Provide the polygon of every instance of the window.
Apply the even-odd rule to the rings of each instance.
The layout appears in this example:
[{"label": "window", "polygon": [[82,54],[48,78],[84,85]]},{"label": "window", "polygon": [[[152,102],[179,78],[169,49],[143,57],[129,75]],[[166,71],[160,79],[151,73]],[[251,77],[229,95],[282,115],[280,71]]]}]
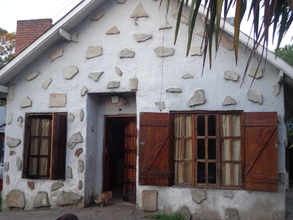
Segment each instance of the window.
[{"label": "window", "polygon": [[139,181],[141,185],[159,185],[163,186],[182,185],[193,187],[226,187],[251,190],[274,191],[278,191],[278,168],[277,129],[278,121],[276,112],[252,112],[246,113],[238,111],[228,112],[203,112],[165,113],[141,113],[140,117],[139,152]]},{"label": "window", "polygon": [[35,114],[26,114],[25,128],[24,159],[24,165],[23,176],[24,178],[41,179],[65,179],[65,165],[66,147],[67,125],[67,113],[53,113],[39,114],[33,113]]}]

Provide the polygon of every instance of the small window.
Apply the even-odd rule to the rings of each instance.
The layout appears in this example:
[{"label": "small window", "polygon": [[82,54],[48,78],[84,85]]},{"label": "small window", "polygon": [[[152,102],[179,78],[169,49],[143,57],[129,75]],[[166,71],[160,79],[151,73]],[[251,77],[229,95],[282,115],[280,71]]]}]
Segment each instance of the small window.
[{"label": "small window", "polygon": [[25,149],[24,158],[24,165],[23,176],[24,178],[41,179],[65,179],[65,165],[66,147],[67,125],[67,113],[49,113],[47,114],[27,114],[25,124],[25,142],[24,151]]}]

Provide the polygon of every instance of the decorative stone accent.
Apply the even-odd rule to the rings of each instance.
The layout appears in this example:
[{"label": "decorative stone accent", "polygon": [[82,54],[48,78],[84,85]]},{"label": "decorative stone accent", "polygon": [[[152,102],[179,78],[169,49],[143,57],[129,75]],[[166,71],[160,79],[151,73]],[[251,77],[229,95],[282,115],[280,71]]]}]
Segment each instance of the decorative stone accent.
[{"label": "decorative stone accent", "polygon": [[16,152],[14,150],[10,150],[9,155],[10,156],[16,155]]},{"label": "decorative stone accent", "polygon": [[76,204],[81,201],[82,198],[83,197],[72,192],[66,192],[62,191],[58,196],[56,200],[56,204],[59,206],[72,205]]},{"label": "decorative stone accent", "polygon": [[194,93],[194,94],[188,102],[188,105],[191,107],[204,104],[205,103],[205,99],[204,90],[202,89],[197,89]]},{"label": "decorative stone accent", "polygon": [[238,81],[239,78],[239,74],[235,73],[237,72],[229,71],[225,71],[224,75],[224,79],[228,80],[237,81]]},{"label": "decorative stone accent", "polygon": [[176,212],[181,214],[184,218],[184,219],[189,220],[191,219],[192,215],[189,210],[186,206],[182,206],[178,208]]},{"label": "decorative stone accent", "polygon": [[167,22],[163,24],[159,27],[159,30],[171,29],[173,27]]},{"label": "decorative stone accent", "polygon": [[62,94],[52,93],[54,94],[50,94],[50,98],[49,107],[65,107],[67,102],[67,96],[66,94]]},{"label": "decorative stone accent", "polygon": [[17,124],[21,129],[22,127],[23,119],[20,115],[20,118],[19,116],[17,120]]},{"label": "decorative stone accent", "polygon": [[232,191],[225,191],[223,194],[224,197],[232,199],[234,198],[234,192]]},{"label": "decorative stone accent", "polygon": [[86,58],[89,59],[96,57],[101,56],[103,52],[103,48],[100,46],[88,46],[86,53]]},{"label": "decorative stone accent", "polygon": [[258,103],[261,105],[263,102],[263,98],[261,93],[255,90],[249,90],[247,93],[247,99],[253,102]]},{"label": "decorative stone accent", "polygon": [[182,93],[182,89],[178,87],[171,87],[167,89],[166,88],[166,92],[173,93]]},{"label": "decorative stone accent", "polygon": [[33,206],[34,208],[45,207],[49,207],[52,205],[49,202],[48,198],[48,194],[45,192],[38,192],[35,198],[34,199]]},{"label": "decorative stone accent", "polygon": [[124,75],[123,74],[123,73],[120,68],[119,69],[116,65],[115,69],[116,73],[120,76]]},{"label": "decorative stone accent", "polygon": [[135,75],[134,77],[130,79],[130,89],[132,92],[136,92],[138,89],[138,80]]},{"label": "decorative stone accent", "polygon": [[[189,21],[189,19],[183,15],[182,14],[180,22],[184,24],[188,25]],[[173,14],[173,16],[177,21],[178,16],[178,12],[177,12]]]},{"label": "decorative stone accent", "polygon": [[26,79],[28,81],[30,81],[36,78],[40,73],[41,72],[36,72],[38,71],[34,72],[27,76]]},{"label": "decorative stone accent", "polygon": [[84,170],[84,161],[80,160],[78,160],[78,170],[81,174]]},{"label": "decorative stone accent", "polygon": [[257,68],[259,69],[253,68],[251,69],[249,69],[249,71],[248,75],[256,79],[258,79],[262,77],[263,75],[263,68]]},{"label": "decorative stone accent", "polygon": [[79,179],[78,186],[78,190],[82,190],[83,186],[83,182],[80,180]]},{"label": "decorative stone accent", "polygon": [[105,33],[108,35],[115,35],[120,33],[120,32],[117,28],[116,26],[115,26],[111,28]]},{"label": "decorative stone accent", "polygon": [[81,90],[81,96],[83,96],[88,92],[88,88],[85,86],[83,86]]},{"label": "decorative stone accent", "polygon": [[190,55],[193,56],[201,56],[203,53],[203,49],[200,47],[191,47],[190,50]]},{"label": "decorative stone accent", "polygon": [[7,119],[7,124],[11,124],[13,120],[13,113],[9,113]]},{"label": "decorative stone accent", "polygon": [[68,116],[68,121],[70,122],[74,122],[75,116],[71,113],[69,113]]},{"label": "decorative stone accent", "polygon": [[164,57],[173,56],[175,51],[173,48],[162,47],[158,47],[154,49],[154,50],[158,57],[161,57],[159,58]]},{"label": "decorative stone accent", "polygon": [[204,200],[206,199],[206,194],[205,190],[201,190],[200,189],[196,190],[191,190],[191,196],[193,200],[194,201],[198,204],[199,204]]},{"label": "decorative stone accent", "polygon": [[70,66],[66,68],[63,70],[63,72],[64,78],[68,80],[72,79],[79,71],[79,69],[75,66]]},{"label": "decorative stone accent", "polygon": [[194,76],[188,73],[184,75],[181,77],[184,79],[189,79],[194,78]]},{"label": "decorative stone accent", "polygon": [[25,204],[24,193],[18,190],[12,190],[7,194],[6,198],[7,206],[10,208],[19,208],[23,209],[25,206]]},{"label": "decorative stone accent", "polygon": [[100,12],[90,19],[93,21],[96,21],[103,17],[105,13],[103,12],[105,11],[102,11]]},{"label": "decorative stone accent", "polygon": [[21,170],[22,166],[22,162],[20,158],[18,157],[17,156],[16,162],[16,166],[18,170]]},{"label": "decorative stone accent", "polygon": [[10,163],[8,162],[4,162],[4,172],[8,172],[9,170]]},{"label": "decorative stone accent", "polygon": [[238,212],[237,209],[228,208],[226,209],[225,210],[225,219],[232,220],[239,220]]},{"label": "decorative stone accent", "polygon": [[78,148],[75,152],[75,157],[77,157],[77,158],[83,153],[83,149],[82,148]]},{"label": "decorative stone accent", "polygon": [[52,62],[58,58],[63,56],[64,49],[63,51],[63,49],[58,49],[58,50],[54,52],[54,53],[49,56],[51,57],[49,57],[51,62]]},{"label": "decorative stone accent", "polygon": [[35,188],[35,182],[27,182],[28,187],[32,190],[36,189]]},{"label": "decorative stone accent", "polygon": [[138,3],[138,4],[130,17],[133,18],[137,18],[148,17],[148,15],[144,9],[142,4],[140,3]]},{"label": "decorative stone accent", "polygon": [[8,89],[8,97],[7,95],[8,100],[13,100],[14,98],[14,86],[10,86]]},{"label": "decorative stone accent", "polygon": [[76,42],[74,43],[78,43],[79,42],[78,37],[78,33],[76,32],[72,34],[71,37],[71,41]]},{"label": "decorative stone accent", "polygon": [[122,4],[123,4],[127,1],[125,0],[118,0],[117,3]]},{"label": "decorative stone accent", "polygon": [[52,82],[52,78],[50,77],[42,84],[42,88],[47,89],[51,83]]},{"label": "decorative stone accent", "polygon": [[228,50],[233,50],[234,48],[234,43],[230,41],[225,37],[223,36],[220,41],[223,47],[224,47]]},{"label": "decorative stone accent", "polygon": [[142,193],[142,209],[145,211],[156,211],[157,209],[157,194],[158,194],[157,190],[143,190]]},{"label": "decorative stone accent", "polygon": [[136,41],[139,42],[146,42],[144,41],[148,40],[152,38],[152,35],[143,33],[141,34],[135,34],[133,35]]},{"label": "decorative stone accent", "polygon": [[223,102],[222,104],[223,106],[236,105],[237,103],[236,102],[232,97],[228,96],[227,96]]},{"label": "decorative stone accent", "polygon": [[29,97],[28,95],[27,97],[22,100],[21,104],[21,108],[31,107],[32,105],[32,101]]},{"label": "decorative stone accent", "polygon": [[53,183],[51,186],[51,191],[55,191],[60,188],[64,186],[64,184],[59,182],[55,182],[57,183]]},{"label": "decorative stone accent", "polygon": [[80,121],[83,121],[84,117],[84,113],[83,109],[80,109],[80,115],[79,113],[80,117]]},{"label": "decorative stone accent", "polygon": [[94,71],[92,72],[87,76],[96,82],[98,82],[100,77],[104,72],[102,71]]},{"label": "decorative stone accent", "polygon": [[10,176],[8,175],[7,174],[5,180],[6,178],[6,185],[10,185]]},{"label": "decorative stone accent", "polygon": [[278,83],[274,85],[273,86],[273,91],[275,96],[279,95],[280,93],[280,84]]},{"label": "decorative stone accent", "polygon": [[74,133],[69,140],[68,145],[69,148],[72,149],[74,148],[76,144],[84,142],[83,141],[83,140],[82,136],[80,132],[76,133]]},{"label": "decorative stone accent", "polygon": [[119,57],[122,58],[133,58],[135,56],[135,52],[130,50],[126,48],[124,49],[121,51],[120,50],[120,54]]},{"label": "decorative stone accent", "polygon": [[160,109],[165,109],[165,103],[163,102],[155,102],[155,104],[159,106]]},{"label": "decorative stone accent", "polygon": [[108,83],[107,88],[108,89],[112,89],[119,88],[120,84],[120,82],[116,81],[112,81]]},{"label": "decorative stone accent", "polygon": [[21,140],[16,138],[13,138],[9,136],[6,137],[6,142],[8,146],[8,147],[13,148],[17,147],[21,142]]},{"label": "decorative stone accent", "polygon": [[73,178],[72,168],[69,166],[67,166],[67,177],[69,178]]}]

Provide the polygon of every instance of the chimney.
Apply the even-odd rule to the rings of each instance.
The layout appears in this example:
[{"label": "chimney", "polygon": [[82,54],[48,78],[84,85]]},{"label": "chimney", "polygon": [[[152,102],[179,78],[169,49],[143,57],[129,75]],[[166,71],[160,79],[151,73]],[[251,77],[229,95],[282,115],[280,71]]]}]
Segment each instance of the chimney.
[{"label": "chimney", "polygon": [[52,27],[52,19],[35,19],[33,20],[21,20],[17,21],[17,27],[15,45],[15,56],[17,55],[33,42],[51,27]]}]

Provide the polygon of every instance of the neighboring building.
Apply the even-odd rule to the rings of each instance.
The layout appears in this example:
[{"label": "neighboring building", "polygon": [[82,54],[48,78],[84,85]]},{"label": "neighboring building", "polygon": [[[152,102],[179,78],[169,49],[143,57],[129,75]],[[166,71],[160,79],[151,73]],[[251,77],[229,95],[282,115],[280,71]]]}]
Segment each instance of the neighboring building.
[{"label": "neighboring building", "polygon": [[[115,196],[120,196],[147,211],[161,210],[172,211],[187,208],[194,216],[215,219],[223,219],[236,214],[240,219],[277,219],[285,216],[286,171],[285,167],[286,131],[284,120],[292,116],[292,110],[288,104],[293,99],[290,93],[293,69],[269,52],[266,65],[262,65],[255,77],[254,73],[258,63],[256,59],[250,61],[249,74],[243,80],[243,74],[249,55],[244,44],[240,44],[238,65],[235,64],[230,24],[226,24],[224,36],[212,68],[206,67],[202,73],[203,58],[200,49],[203,24],[198,19],[190,56],[185,57],[187,25],[182,24],[177,44],[173,45],[177,6],[177,2],[172,2],[167,17],[164,3],[159,9],[160,1],[140,1],[136,0],[120,1],[84,0],[66,16],[33,42],[0,71],[1,93],[7,93],[6,120],[6,134],[3,191],[3,210],[15,207],[28,210],[41,207],[80,206],[89,206],[102,191],[112,190]],[[248,38],[241,34],[241,39],[244,43]]]}]

